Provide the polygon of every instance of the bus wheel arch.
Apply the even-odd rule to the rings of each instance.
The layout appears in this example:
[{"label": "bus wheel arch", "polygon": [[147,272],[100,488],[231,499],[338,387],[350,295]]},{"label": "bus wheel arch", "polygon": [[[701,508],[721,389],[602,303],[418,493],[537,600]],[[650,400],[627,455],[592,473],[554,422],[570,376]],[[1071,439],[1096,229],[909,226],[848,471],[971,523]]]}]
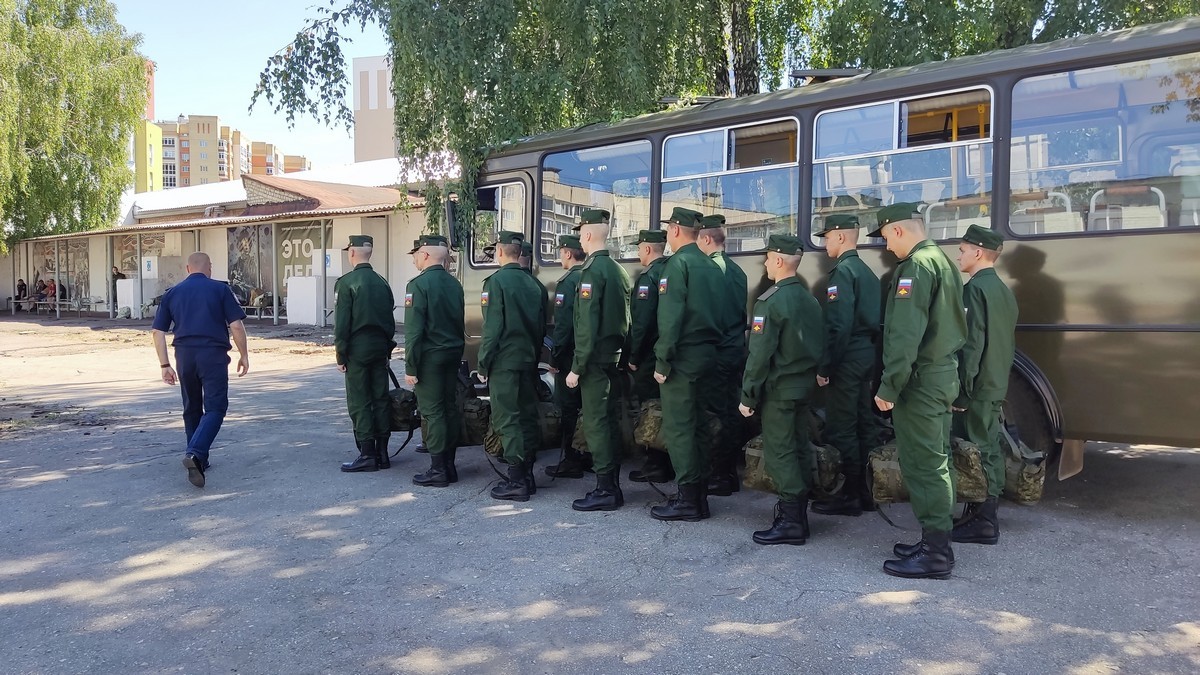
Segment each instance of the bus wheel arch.
[{"label": "bus wheel arch", "polygon": [[1013,366],[1010,371],[1008,393],[1003,407],[1005,423],[1016,429],[1018,437],[1032,449],[1044,453],[1048,464],[1056,461],[1062,448],[1063,438],[1062,409],[1054,390],[1045,375],[1032,359],[1018,350],[1015,354]]}]

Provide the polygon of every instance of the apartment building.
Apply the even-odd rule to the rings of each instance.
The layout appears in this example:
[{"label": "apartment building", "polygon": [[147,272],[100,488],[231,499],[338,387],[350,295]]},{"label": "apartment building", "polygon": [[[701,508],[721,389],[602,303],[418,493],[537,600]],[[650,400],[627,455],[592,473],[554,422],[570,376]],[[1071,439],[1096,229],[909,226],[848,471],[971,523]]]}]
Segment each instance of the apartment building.
[{"label": "apartment building", "polygon": [[162,129],[149,120],[139,120],[135,127],[131,151],[133,158],[132,163],[135,177],[134,186],[137,193],[156,191],[163,189],[162,138]]},{"label": "apartment building", "polygon": [[284,173],[290,173],[311,170],[311,163],[305,156],[299,155],[284,155],[283,160]]},{"label": "apartment building", "polygon": [[353,77],[352,86],[354,125],[354,162],[362,162],[396,157],[396,145],[394,133],[394,101],[390,87],[391,70],[386,56],[353,58]]},{"label": "apartment building", "polygon": [[252,145],[251,174],[256,175],[278,175],[283,173],[284,165],[283,154],[274,144],[255,141]]}]

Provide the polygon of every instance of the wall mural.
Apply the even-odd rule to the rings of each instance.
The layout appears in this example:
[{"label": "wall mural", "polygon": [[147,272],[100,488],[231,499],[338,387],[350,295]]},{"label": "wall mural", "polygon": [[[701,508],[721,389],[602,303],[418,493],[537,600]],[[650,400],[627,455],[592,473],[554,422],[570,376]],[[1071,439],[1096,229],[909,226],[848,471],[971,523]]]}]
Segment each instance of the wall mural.
[{"label": "wall mural", "polygon": [[241,305],[270,305],[272,301],[270,295],[274,289],[274,258],[270,224],[227,227],[229,283]]}]

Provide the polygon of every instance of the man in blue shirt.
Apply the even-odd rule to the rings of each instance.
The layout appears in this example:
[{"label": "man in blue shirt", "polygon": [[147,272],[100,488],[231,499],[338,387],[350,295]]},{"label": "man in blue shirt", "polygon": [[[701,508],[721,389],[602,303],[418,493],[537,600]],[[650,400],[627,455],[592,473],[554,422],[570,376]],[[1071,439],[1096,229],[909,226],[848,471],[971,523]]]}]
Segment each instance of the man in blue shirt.
[{"label": "man in blue shirt", "polygon": [[[207,253],[195,252],[189,256],[187,264],[188,277],[165,293],[152,325],[152,337],[161,366],[163,381],[171,386],[180,383],[187,447],[183,461],[190,482],[197,487],[204,487],[210,447],[221,426],[228,407],[228,370],[231,333],[239,352],[237,371],[239,378],[249,372],[247,339],[243,321],[246,317],[227,283],[211,280],[212,264]],[[172,331],[177,368],[172,368],[167,354],[166,331]]]}]

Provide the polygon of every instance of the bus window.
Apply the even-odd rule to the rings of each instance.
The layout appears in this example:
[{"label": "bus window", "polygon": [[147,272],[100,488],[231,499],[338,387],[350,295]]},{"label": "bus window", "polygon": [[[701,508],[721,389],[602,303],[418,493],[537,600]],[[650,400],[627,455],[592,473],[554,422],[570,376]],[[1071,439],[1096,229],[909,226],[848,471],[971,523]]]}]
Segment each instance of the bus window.
[{"label": "bus window", "polygon": [[[980,88],[819,113],[816,121],[813,184],[813,231],[818,230],[823,217],[843,212],[858,215],[865,228],[874,223],[874,213],[882,206],[900,202],[922,203],[927,233],[938,240],[959,238],[972,223],[990,228],[992,146],[991,141],[991,91]],[[821,239],[813,236],[814,244],[821,246]]]},{"label": "bus window", "polygon": [[519,182],[497,186],[482,187],[477,190],[477,208],[474,227],[471,233],[471,264],[475,267],[491,266],[496,264],[491,256],[483,250],[494,243],[501,229],[524,232],[526,219],[525,186]]},{"label": "bus window", "polygon": [[557,243],[558,236],[571,233],[583,210],[593,208],[607,209],[611,215],[611,246],[620,259],[636,258],[637,236],[638,230],[650,228],[650,182],[651,144],[648,140],[620,144],[551,154],[543,158],[541,180],[542,191],[539,236],[539,250],[542,261],[552,261],[558,258]]},{"label": "bus window", "polygon": [[[726,250],[730,253],[763,251],[769,234],[796,233],[797,222],[799,177],[798,160],[798,124],[793,118],[670,137],[664,144],[664,166],[661,212],[668,215],[674,207],[685,207],[707,214],[721,213],[726,217]],[[716,162],[712,162],[710,148],[721,148]],[[703,168],[707,171],[678,171],[678,167]]]},{"label": "bus window", "polygon": [[1200,185],[1189,169],[1200,155],[1197,106],[1200,90],[1195,74],[1200,68],[1200,54],[1190,54],[1027,78],[1017,83],[1013,93],[1013,128],[1011,144],[1011,227],[1018,235],[1071,234],[1200,225]]}]

